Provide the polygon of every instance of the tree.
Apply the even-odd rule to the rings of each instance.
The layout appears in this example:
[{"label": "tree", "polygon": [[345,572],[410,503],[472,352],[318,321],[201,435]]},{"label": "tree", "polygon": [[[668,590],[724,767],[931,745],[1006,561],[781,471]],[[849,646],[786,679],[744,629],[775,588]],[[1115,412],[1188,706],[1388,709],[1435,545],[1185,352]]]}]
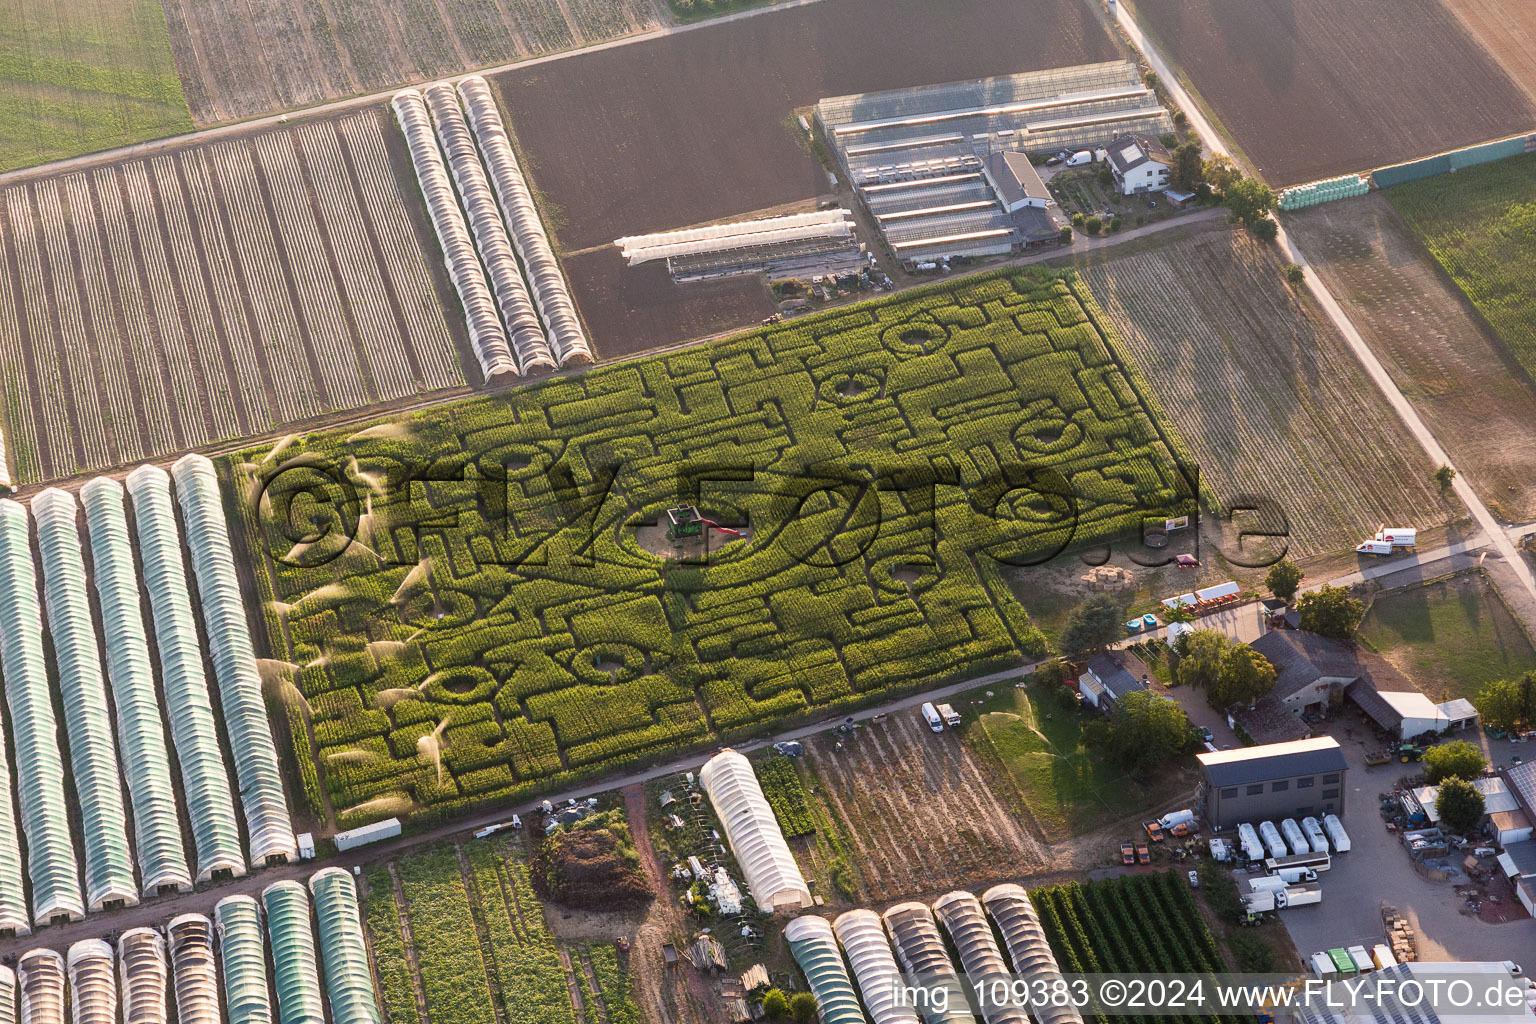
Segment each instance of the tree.
[{"label": "tree", "polygon": [[1250,227],[1267,219],[1275,201],[1275,195],[1268,185],[1254,178],[1242,178],[1223,190],[1224,200],[1230,212],[1230,219]]},{"label": "tree", "polygon": [[1299,284],[1303,282],[1305,278],[1305,272],[1303,267],[1295,263],[1288,263],[1283,269],[1284,275],[1287,281],[1292,284]]},{"label": "tree", "polygon": [[1073,230],[1071,226],[1067,225],[1063,225],[1060,230],[1059,235],[1059,244],[1067,244],[1071,242],[1073,237]]},{"label": "tree", "polygon": [[1526,687],[1518,680],[1495,680],[1485,684],[1472,701],[1478,712],[1483,726],[1497,731],[1509,732],[1526,719]]},{"label": "tree", "polygon": [[1429,782],[1434,785],[1448,778],[1474,779],[1481,775],[1488,764],[1479,748],[1464,740],[1457,740],[1452,742],[1433,746],[1426,751],[1423,758]]},{"label": "tree", "polygon": [[1108,740],[1111,753],[1118,762],[1129,768],[1146,768],[1165,763],[1184,751],[1191,742],[1192,730],[1188,719],[1180,706],[1167,697],[1139,690],[1126,693],[1110,723]]},{"label": "tree", "polygon": [[1122,628],[1123,608],[1109,595],[1093,595],[1072,612],[1061,632],[1060,647],[1064,653],[1075,656],[1100,650],[1119,637]]},{"label": "tree", "polygon": [[1104,164],[1099,167],[1097,174],[1097,180],[1100,186],[1107,188],[1114,184],[1114,179],[1113,174],[1108,165]]},{"label": "tree", "polygon": [[1164,619],[1169,623],[1188,623],[1194,621],[1196,616],[1191,607],[1183,604],[1178,604],[1171,608],[1166,608],[1163,613]]},{"label": "tree", "polygon": [[1337,639],[1348,639],[1352,637],[1364,614],[1364,606],[1360,600],[1350,597],[1346,588],[1325,585],[1320,590],[1302,595],[1298,604],[1300,615],[1300,628]]},{"label": "tree", "polygon": [[1247,644],[1238,643],[1231,646],[1222,658],[1215,687],[1212,692],[1213,701],[1218,707],[1251,703],[1269,692],[1276,680],[1276,670],[1266,658]]},{"label": "tree", "polygon": [[1204,162],[1203,175],[1206,182],[1218,192],[1224,193],[1244,177],[1242,173],[1230,158],[1222,154],[1217,154]]},{"label": "tree", "polygon": [[1109,220],[1106,229],[1108,233],[1112,233],[1118,231],[1122,224],[1122,218],[1118,215],[1114,215]]},{"label": "tree", "polygon": [[1442,783],[1435,801],[1435,808],[1442,827],[1454,833],[1467,833],[1476,828],[1485,810],[1484,797],[1469,780],[1452,777]]},{"label": "tree", "polygon": [[762,1000],[762,1006],[764,1014],[768,1019],[777,1021],[785,1019],[790,1013],[789,1001],[785,993],[774,987],[765,993]]},{"label": "tree", "polygon": [[1086,217],[1083,227],[1086,233],[1091,236],[1098,235],[1102,227],[1102,221],[1097,215]]},{"label": "tree", "polygon": [[1170,177],[1170,185],[1177,190],[1193,191],[1203,179],[1203,164],[1200,145],[1196,142],[1188,142],[1174,149],[1172,155],[1173,160]]},{"label": "tree", "polygon": [[807,1024],[816,1019],[818,1011],[818,1002],[816,996],[809,992],[799,992],[789,999],[789,1016],[797,1024]]},{"label": "tree", "polygon": [[1452,487],[1453,482],[1457,474],[1457,470],[1448,465],[1443,464],[1434,471],[1434,479],[1442,494],[1448,494]]},{"label": "tree", "polygon": [[1072,215],[1071,221],[1071,225],[1075,227],[1082,227],[1085,221],[1085,215],[1081,212],[1077,212]]},{"label": "tree", "polygon": [[1264,241],[1273,242],[1278,236],[1279,227],[1277,222],[1271,218],[1266,217],[1249,225],[1249,229],[1254,236]]},{"label": "tree", "polygon": [[1181,685],[1203,690],[1213,688],[1218,680],[1222,661],[1232,643],[1226,635],[1216,630],[1202,629],[1186,633],[1180,640],[1179,660],[1174,676]]},{"label": "tree", "polygon": [[1297,590],[1304,575],[1301,569],[1293,562],[1287,559],[1282,559],[1271,566],[1265,578],[1265,585],[1276,599],[1284,602],[1288,605],[1294,601]]}]

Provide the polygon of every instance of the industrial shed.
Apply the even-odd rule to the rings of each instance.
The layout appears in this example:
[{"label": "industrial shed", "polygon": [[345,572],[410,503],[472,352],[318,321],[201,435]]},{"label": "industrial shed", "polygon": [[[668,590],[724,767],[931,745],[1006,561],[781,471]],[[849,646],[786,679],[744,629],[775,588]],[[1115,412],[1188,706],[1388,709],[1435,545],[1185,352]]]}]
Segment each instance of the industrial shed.
[{"label": "industrial shed", "polygon": [[[1061,977],[1061,972],[1034,907],[1025,889],[1017,884],[1005,883],[986,890],[980,899],[1001,933],[1015,972],[1028,983],[1049,982]],[[1034,1009],[1039,1024],[1084,1024],[1081,1015],[1071,1006],[1038,1006]]]},{"label": "industrial shed", "polygon": [[70,1024],[117,1024],[118,1001],[113,948],[101,939],[89,939],[76,942],[69,947],[66,959],[70,996]]},{"label": "industrial shed", "polygon": [[16,971],[20,993],[20,1024],[66,1024],[66,967],[64,957],[52,949],[40,948],[27,951],[19,959]]},{"label": "industrial shed", "polygon": [[279,1018],[283,1024],[326,1024],[320,980],[310,919],[310,901],[305,887],[299,882],[284,879],[269,886],[262,893],[273,966]]},{"label": "industrial shed", "polygon": [[[928,1024],[976,1024],[976,1019],[969,1011],[963,987],[929,906],[916,902],[907,902],[888,908],[883,917],[899,962],[907,975],[924,977],[924,988],[935,991],[941,986],[948,990],[948,1001],[935,1000],[934,1005],[917,1008]],[[939,1005],[947,1005],[948,1012],[940,1012]]]},{"label": "industrial shed", "polygon": [[119,972],[123,1024],[166,1024],[168,1018],[167,1003],[169,972],[165,941],[153,928],[141,927],[127,930],[118,938]]},{"label": "industrial shed", "polygon": [[835,933],[843,948],[856,980],[863,1003],[873,1024],[920,1024],[917,1014],[909,1007],[898,1005],[895,993],[901,972],[879,915],[867,909],[855,909],[841,915],[832,923]]},{"label": "industrial shed", "polygon": [[47,669],[27,510],[11,499],[0,499],[0,623],[0,655],[15,754],[21,823],[26,841],[34,921],[79,920],[85,913],[78,882],[78,867],[63,784],[65,771],[58,744],[58,732]]},{"label": "industrial shed", "polygon": [[198,632],[185,572],[168,474],[158,466],[143,465],[128,475],[126,483],[132,503],[145,588],[149,595],[166,709],[196,854],[196,881],[204,882],[224,873],[237,877],[246,873],[235,808],[217,730]]},{"label": "industrial shed", "polygon": [[297,859],[297,846],[290,820],[280,767],[268,719],[243,599],[235,571],[223,507],[213,463],[203,455],[189,454],[173,464],[172,472],[181,509],[217,681],[220,701],[233,758],[249,837],[249,860],[258,864],[288,863]]},{"label": "industrial shed", "polygon": [[1329,736],[1196,754],[1204,778],[1196,795],[1203,816],[1217,829],[1232,828],[1243,823],[1343,813],[1346,788],[1344,781],[1349,766],[1337,741]]},{"label": "industrial shed", "polygon": [[139,580],[128,530],[122,485],[109,478],[95,478],[81,488],[80,495],[85,511],[93,564],[93,579],[101,610],[103,645],[116,713],[118,741],[133,814],[134,836],[143,895],[190,890],[193,884],[183,850],[183,839],[153,670],[141,608]]},{"label": "industrial shed", "polygon": [[375,994],[367,950],[360,922],[356,890],[352,875],[343,869],[332,867],[317,872],[310,878],[309,887],[313,894],[326,989],[333,1024],[380,1024],[381,1016]]},{"label": "industrial shed", "polygon": [[236,895],[219,900],[214,910],[225,1002],[230,1020],[250,1024],[271,1024],[273,1017],[267,977],[265,944],[262,936],[260,911],[256,900],[250,896]]},{"label": "industrial shed", "polygon": [[809,908],[814,901],[747,757],[727,748],[709,760],[700,771],[699,779],[724,827],[732,851],[742,869],[748,887],[759,908],[777,910]]},{"label": "industrial shed", "polygon": [[78,507],[73,494],[51,487],[31,501],[43,571],[44,597],[70,751],[71,774],[78,800],[84,850],[85,902],[90,911],[139,903],[139,897],[128,836],[121,775],[88,591],[84,557],[77,525]]},{"label": "industrial shed", "polygon": [[792,920],[784,929],[784,936],[796,961],[805,975],[811,990],[818,1000],[820,1024],[866,1024],[866,1019],[843,961],[832,926],[821,917],[807,916]]},{"label": "industrial shed", "polygon": [[[954,891],[940,897],[933,905],[934,912],[948,933],[972,986],[995,982],[1007,985],[1011,977],[982,905],[971,892]],[[1028,1014],[1018,1006],[990,1005],[983,1008],[983,1016],[989,1024],[1029,1024]]]}]

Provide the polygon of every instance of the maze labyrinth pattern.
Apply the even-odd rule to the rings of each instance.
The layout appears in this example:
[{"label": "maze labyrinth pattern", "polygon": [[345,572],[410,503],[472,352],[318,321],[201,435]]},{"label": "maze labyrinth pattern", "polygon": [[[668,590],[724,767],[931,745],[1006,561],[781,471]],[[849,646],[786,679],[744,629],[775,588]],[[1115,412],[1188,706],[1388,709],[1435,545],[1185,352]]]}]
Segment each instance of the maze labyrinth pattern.
[{"label": "maze labyrinth pattern", "polygon": [[[1073,279],[1011,272],[983,277],[698,348],[474,400],[346,435],[315,434],[275,458],[251,451],[228,467],[239,478],[277,474],[244,509],[252,545],[269,570],[258,581],[274,646],[295,664],[331,805],[347,823],[424,804],[444,812],[714,736],[727,738],[791,715],[997,669],[1045,646],[1006,586],[1001,560],[1042,559],[1069,541],[1108,540],[1189,504],[1175,454],[1182,446],[1150,406],[1138,371],[1117,358],[1085,290]],[[741,540],[715,534],[707,564],[670,544],[654,524],[679,500],[678,471],[685,465],[750,464],[756,479],[700,484],[703,513],[751,529]],[[324,506],[294,494],[321,480],[307,462],[341,465],[357,486],[358,539],[327,565],[295,566],[335,552],[306,518]],[[405,467],[430,465],[438,478],[463,468],[467,481],[398,482]],[[1064,525],[1062,491],[1072,490],[1081,506],[1075,533]],[[952,483],[913,487],[926,473]],[[858,484],[866,465],[882,486]]]}]

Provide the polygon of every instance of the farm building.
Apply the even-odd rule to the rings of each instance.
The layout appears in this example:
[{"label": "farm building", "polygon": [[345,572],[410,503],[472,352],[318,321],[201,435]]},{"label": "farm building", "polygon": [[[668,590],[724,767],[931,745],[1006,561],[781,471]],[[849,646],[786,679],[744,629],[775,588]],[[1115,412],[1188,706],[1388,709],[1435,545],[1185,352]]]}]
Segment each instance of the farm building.
[{"label": "farm building", "polygon": [[812,905],[812,897],[749,761],[737,751],[727,749],[709,760],[700,771],[699,779],[724,827],[731,850],[741,867],[751,894],[760,908],[776,910],[804,909]]},{"label": "farm building", "polygon": [[[1413,684],[1380,656],[1364,650],[1353,642],[1324,637],[1307,631],[1286,629],[1269,631],[1250,645],[1274,665],[1277,675],[1274,686],[1252,711],[1239,712],[1233,716],[1257,740],[1299,738],[1307,733],[1302,717],[1321,713],[1340,699],[1347,698],[1384,730],[1405,739],[1449,727],[1451,719],[1414,688]],[[1465,723],[1465,708],[1448,701],[1457,721]]]},{"label": "farm building", "polygon": [[1130,652],[1119,650],[1108,650],[1090,658],[1078,680],[1078,689],[1085,699],[1096,708],[1107,713],[1112,713],[1115,705],[1129,692],[1146,689],[1150,673],[1144,664]]},{"label": "farm building", "polygon": [[690,281],[762,273],[772,280],[815,277],[859,270],[865,263],[864,249],[854,236],[850,211],[835,209],[625,237],[614,241],[630,267],[663,259],[675,281]]},{"label": "farm building", "polygon": [[[1516,796],[1505,780],[1499,777],[1485,777],[1472,780],[1472,785],[1483,795],[1485,815],[1497,831],[1496,837],[1500,845],[1524,842],[1530,838],[1531,822],[1522,809]],[[1404,806],[1411,814],[1416,808],[1430,825],[1439,825],[1439,818],[1436,805],[1440,786],[1424,786],[1411,789],[1405,794]]]},{"label": "farm building", "polygon": [[[1516,805],[1518,814],[1524,818],[1527,825],[1536,825],[1536,762],[1528,762],[1521,764],[1499,768],[1499,777],[1505,784]],[[1508,826],[1513,833],[1519,826],[1518,819],[1514,817],[1516,811],[1496,813],[1493,817],[1494,826],[1502,830]],[[1531,873],[1536,874],[1536,863],[1531,866]],[[1501,821],[1499,815],[1509,815]]]},{"label": "farm building", "polygon": [[1342,812],[1344,805],[1344,778],[1348,765],[1337,741],[1329,736],[1222,751],[1197,754],[1203,777],[1196,800],[1203,816],[1216,828],[1231,828],[1241,823],[1291,817],[1302,817]]},{"label": "farm building", "polygon": [[1123,196],[1161,190],[1167,186],[1171,175],[1172,159],[1167,149],[1156,139],[1137,134],[1122,134],[1115,137],[1108,145],[1108,163],[1117,189]]},{"label": "farm building", "polygon": [[956,83],[823,99],[816,108],[816,122],[841,166],[898,256],[919,261],[959,255],[979,256],[1006,253],[1019,246],[1054,239],[1065,221],[1057,211],[1029,158],[1065,148],[1096,144],[1123,132],[1162,134],[1172,131],[1171,119],[1131,62],[1116,61]]}]

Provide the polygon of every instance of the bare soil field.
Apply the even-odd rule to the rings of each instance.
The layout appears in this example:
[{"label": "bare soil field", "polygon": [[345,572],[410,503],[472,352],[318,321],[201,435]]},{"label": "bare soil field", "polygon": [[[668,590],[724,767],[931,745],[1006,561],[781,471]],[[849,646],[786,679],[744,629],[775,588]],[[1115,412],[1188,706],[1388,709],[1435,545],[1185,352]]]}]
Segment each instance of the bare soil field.
[{"label": "bare soil field", "polygon": [[1154,251],[1087,260],[1080,267],[1093,293],[1131,351],[1197,459],[1203,477],[1227,508],[1244,504],[1246,495],[1273,500],[1288,519],[1290,557],[1300,559],[1346,550],[1385,520],[1412,522],[1422,529],[1444,524],[1460,513],[1435,490],[1428,461],[1322,312],[1285,285],[1277,252],[1243,232],[1216,226]]},{"label": "bare soil field", "polygon": [[760,275],[701,282],[673,283],[663,261],[630,268],[617,250],[609,247],[566,258],[562,263],[596,349],[605,360],[757,324],[777,310]]},{"label": "bare soil field", "polygon": [[1461,471],[1498,516],[1513,522],[1536,518],[1536,393],[1528,374],[1428,255],[1384,197],[1373,195],[1315,207],[1286,217],[1287,226],[1401,388],[1411,400]]},{"label": "bare soil field", "polygon": [[835,734],[823,733],[807,744],[808,763],[821,783],[820,792],[830,809],[842,821],[868,903],[910,898],[1006,877],[1017,878],[1047,869],[1047,854],[1016,813],[994,794],[988,772],[957,733],[931,734],[915,710],[894,712],[885,722],[867,725],[845,741],[844,750],[835,750]]},{"label": "bare soil field", "polygon": [[383,0],[243,0],[162,0],[174,55],[194,121],[206,125],[373,91],[595,43],[657,27],[661,21],[651,0],[410,0],[394,3]]},{"label": "bare soil field", "polygon": [[1134,13],[1169,59],[1183,72],[1268,183],[1280,186],[1376,167],[1529,129],[1536,115],[1532,102],[1439,0],[1400,0],[1387,6],[1372,0],[1293,0],[1279,4],[1236,0],[1133,0]]},{"label": "bare soil field", "polygon": [[827,96],[967,79],[1116,58],[1118,51],[1086,3],[1049,0],[829,0],[819,3],[571,57],[496,76],[507,120],[563,248],[570,252],[610,242],[620,236],[703,223],[822,194],[830,187],[792,113]]},{"label": "bare soil field", "polygon": [[451,294],[397,134],[380,108],[12,184],[0,204],[0,386],[4,387],[6,436],[14,479],[31,483],[103,469],[346,410],[464,384],[458,353],[467,345]]},{"label": "bare soil field", "polygon": [[1536,5],[1506,0],[1442,0],[1462,24],[1488,51],[1532,101],[1536,103]]}]

